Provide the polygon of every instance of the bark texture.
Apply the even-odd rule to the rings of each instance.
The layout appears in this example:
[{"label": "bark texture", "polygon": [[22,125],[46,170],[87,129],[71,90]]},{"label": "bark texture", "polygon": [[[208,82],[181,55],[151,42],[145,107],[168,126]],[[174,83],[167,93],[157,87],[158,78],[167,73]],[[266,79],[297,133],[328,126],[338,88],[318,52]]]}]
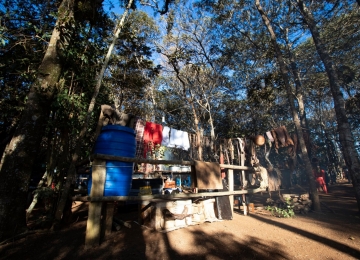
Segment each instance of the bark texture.
[{"label": "bark texture", "polygon": [[58,11],[59,16],[51,37],[48,47],[38,71],[37,79],[31,87],[25,109],[12,139],[6,148],[2,156],[0,167],[0,241],[23,232],[27,230],[26,219],[26,201],[29,183],[33,164],[41,139],[44,135],[47,122],[49,117],[50,107],[53,97],[53,91],[59,79],[62,67],[58,54],[57,45],[61,33],[58,29],[62,22],[71,19],[74,0],[63,0]]},{"label": "bark texture", "polygon": [[81,150],[82,141],[87,131],[89,122],[95,106],[97,97],[101,88],[102,80],[116,42],[124,25],[127,16],[133,3],[133,0],[130,0],[123,14],[116,27],[115,33],[111,44],[109,48],[100,72],[97,78],[97,81],[92,98],[89,105],[85,122],[84,122],[77,141],[75,151],[72,157],[71,163],[67,173],[67,177],[66,182],[57,207],[55,214],[55,219],[53,224],[52,229],[56,229],[60,228],[60,224],[67,201],[69,198],[71,187],[75,180],[76,170],[76,164],[78,160]]},{"label": "bark texture", "polygon": [[276,35],[274,31],[266,14],[262,8],[259,0],[255,0],[255,4],[257,9],[261,16],[263,21],[267,28],[270,34],[272,44],[275,50],[277,61],[280,68],[281,75],[284,81],[286,88],[288,100],[291,109],[293,120],[299,141],[300,146],[303,160],[305,165],[305,170],[309,179],[310,190],[312,194],[312,198],[314,205],[314,211],[320,211],[320,203],[319,198],[314,179],[312,173],[312,169],[307,150],[304,139],[299,117],[295,106],[294,99],[295,98],[292,92],[292,87],[291,89],[288,73],[289,73],[279,46],[278,45]]},{"label": "bark texture", "polygon": [[297,4],[304,21],[307,25],[311,33],[318,53],[324,65],[329,81],[331,91],[334,101],[334,106],[336,114],[339,137],[341,147],[345,162],[350,174],[355,191],[355,196],[357,200],[359,210],[360,212],[360,161],[359,156],[355,148],[354,140],[345,110],[345,103],[343,95],[341,91],[336,68],[332,59],[326,48],[326,47],[321,38],[315,21],[311,11],[307,8],[302,0],[297,0]]},{"label": "bark texture", "polygon": [[[304,97],[303,93],[304,93],[300,77],[300,73],[298,68],[296,62],[295,58],[291,50],[291,46],[288,40],[288,30],[286,30],[286,42],[287,48],[290,64],[290,68],[293,75],[294,81],[296,88],[295,94],[298,104],[299,116],[300,122],[302,129],[302,131],[306,133],[307,136],[310,136],[310,133],[306,116],[306,113],[304,103]],[[309,158],[312,158],[311,150],[311,146],[310,142],[305,142]],[[295,161],[296,159],[296,152],[295,154]]]}]

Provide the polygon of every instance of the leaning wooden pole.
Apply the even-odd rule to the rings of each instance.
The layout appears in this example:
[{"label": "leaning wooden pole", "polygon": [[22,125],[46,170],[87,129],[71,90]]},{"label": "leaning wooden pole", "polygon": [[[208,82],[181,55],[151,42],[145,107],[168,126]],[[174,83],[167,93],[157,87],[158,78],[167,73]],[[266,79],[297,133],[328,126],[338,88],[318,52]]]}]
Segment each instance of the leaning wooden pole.
[{"label": "leaning wooden pole", "polygon": [[62,193],[55,213],[55,217],[52,229],[57,229],[59,228],[64,209],[70,192],[71,185],[74,181],[76,173],[76,165],[81,149],[82,144],[82,140],[85,135],[87,131],[89,122],[94,109],[97,97],[99,93],[103,77],[111,56],[113,50],[116,42],[123,27],[125,20],[134,0],[130,0],[121,18],[116,27],[115,32],[112,43],[109,47],[109,49],[104,61],[102,68],[98,76],[97,81],[92,98],[89,105],[86,118],[84,122],[78,138],[74,154],[73,154],[71,163],[68,170],[66,182]]}]

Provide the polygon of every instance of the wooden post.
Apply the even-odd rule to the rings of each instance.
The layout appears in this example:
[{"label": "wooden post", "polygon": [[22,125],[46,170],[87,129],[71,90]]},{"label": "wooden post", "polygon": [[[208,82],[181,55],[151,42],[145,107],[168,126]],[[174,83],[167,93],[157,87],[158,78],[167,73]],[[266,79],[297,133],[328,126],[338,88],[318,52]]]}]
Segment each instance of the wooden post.
[{"label": "wooden post", "polygon": [[109,235],[111,234],[113,220],[114,210],[115,205],[114,202],[106,202],[108,203],[104,203],[105,208],[104,211],[105,216],[104,217],[104,224],[105,228],[104,237],[105,238]]},{"label": "wooden post", "polygon": [[[229,189],[230,192],[234,191],[234,176],[233,171],[232,169],[228,169],[228,174],[227,174]],[[232,215],[234,212],[234,195],[230,195],[229,198],[231,207]]]},{"label": "wooden post", "polygon": [[190,174],[191,180],[191,189],[196,188],[198,186],[197,182],[196,173],[195,166],[193,165],[191,165],[191,170]]},{"label": "wooden post", "polygon": [[[101,218],[102,206],[103,202],[92,202],[92,200],[89,204],[88,217],[86,231],[85,244],[85,248],[88,247],[98,245],[100,244],[101,230]],[[104,192],[104,188],[106,173],[106,161],[102,160],[94,159],[92,167],[92,186],[91,190],[90,197],[103,197]]]},{"label": "wooden post", "polygon": [[151,202],[149,201],[141,201],[138,205],[138,223],[142,225],[145,223],[145,220],[147,216],[147,209],[150,207],[148,207]]},{"label": "wooden post", "polygon": [[[240,166],[244,166],[245,164],[245,146],[246,144],[242,138],[240,139],[239,137],[240,149],[241,149],[240,154],[241,152],[240,159]],[[242,189],[244,189],[247,185],[248,181],[246,179],[245,172],[246,171],[242,170]],[[245,200],[245,194],[243,194],[242,197],[242,203],[244,215],[247,215],[247,206]],[[240,209],[240,206],[239,207]]]},{"label": "wooden post", "polygon": [[[239,138],[240,148],[240,166],[244,166],[245,164],[245,143],[243,139],[241,138]],[[243,169],[241,173],[242,175],[241,174],[242,182],[242,186],[243,188],[247,186],[247,181],[245,176],[245,172]]]}]

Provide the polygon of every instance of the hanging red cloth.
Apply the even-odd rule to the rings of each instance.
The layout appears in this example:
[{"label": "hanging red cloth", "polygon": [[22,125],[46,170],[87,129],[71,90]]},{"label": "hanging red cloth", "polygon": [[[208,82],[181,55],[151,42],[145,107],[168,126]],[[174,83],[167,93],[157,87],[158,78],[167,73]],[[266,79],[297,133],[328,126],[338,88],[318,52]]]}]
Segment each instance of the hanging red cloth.
[{"label": "hanging red cloth", "polygon": [[322,188],[322,189],[327,195],[328,191],[327,193],[327,187],[325,181],[325,171],[323,170],[317,169],[313,171],[313,174],[317,183],[318,186]]},{"label": "hanging red cloth", "polygon": [[161,145],[162,139],[162,132],[163,128],[162,125],[151,122],[146,122],[146,126],[145,124],[143,139],[144,143],[144,150],[143,157],[146,158],[149,151],[157,145]]}]

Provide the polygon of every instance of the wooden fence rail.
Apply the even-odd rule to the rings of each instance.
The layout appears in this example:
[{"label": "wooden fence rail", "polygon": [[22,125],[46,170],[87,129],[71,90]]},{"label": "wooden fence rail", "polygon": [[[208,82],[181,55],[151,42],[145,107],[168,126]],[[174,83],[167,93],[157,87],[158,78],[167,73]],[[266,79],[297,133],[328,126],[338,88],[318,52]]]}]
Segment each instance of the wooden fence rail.
[{"label": "wooden fence rail", "polygon": [[[127,162],[143,163],[156,164],[169,164],[180,165],[191,166],[196,165],[194,161],[171,160],[156,160],[148,159],[134,158],[115,156],[108,155],[102,154],[94,154],[92,158],[94,159],[103,160],[109,160]],[[220,168],[231,169],[244,170],[251,171],[255,171],[253,167],[244,166],[232,165],[224,164],[220,164]]]},{"label": "wooden fence rail", "polygon": [[[231,209],[233,213],[234,195],[256,193],[266,191],[261,189],[238,190],[234,191],[234,178],[233,169],[242,170],[242,178],[245,179],[245,171],[255,172],[254,167],[240,166],[234,165],[220,164],[221,168],[227,169],[227,180],[229,187],[229,191],[213,192],[189,193],[184,193],[165,195],[160,194],[156,195],[128,196],[103,196],[104,190],[106,171],[106,161],[108,160],[139,163],[162,164],[174,164],[179,165],[194,166],[195,162],[193,161],[169,160],[154,160],[114,156],[101,154],[93,154],[92,173],[92,186],[90,196],[78,197],[78,196],[71,198],[75,201],[84,201],[89,202],[89,207],[85,241],[85,247],[89,247],[100,244],[100,240],[101,234],[109,234],[111,231],[112,218],[114,205],[114,201],[157,201],[172,200],[194,198],[204,198],[224,196],[229,196]],[[185,173],[177,172],[176,174],[187,174]],[[102,228],[106,230],[101,230]]]},{"label": "wooden fence rail", "polygon": [[99,196],[101,197],[81,196],[83,197],[76,196],[72,198],[73,201],[92,202],[103,202],[126,201],[152,201],[175,200],[179,199],[200,198],[205,198],[222,196],[237,195],[248,194],[252,194],[267,191],[264,189],[257,188],[259,189],[244,190],[232,191],[211,192],[193,193],[184,193],[163,195],[159,194],[153,195],[126,196]]}]

